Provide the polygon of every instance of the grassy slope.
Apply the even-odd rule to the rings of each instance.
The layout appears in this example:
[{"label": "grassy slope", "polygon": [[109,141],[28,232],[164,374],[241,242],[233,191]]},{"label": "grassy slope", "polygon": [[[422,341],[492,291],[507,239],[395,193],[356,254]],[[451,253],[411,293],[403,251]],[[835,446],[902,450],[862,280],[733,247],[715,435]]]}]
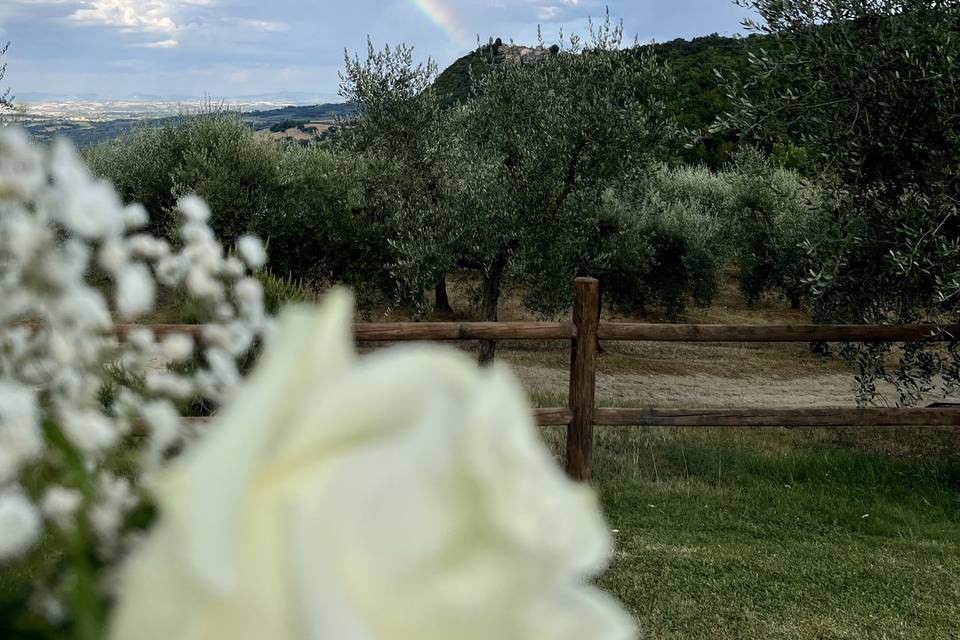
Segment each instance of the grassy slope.
[{"label": "grassy slope", "polygon": [[[599,429],[595,453],[596,485],[618,546],[611,568],[599,581],[629,608],[649,639],[960,638],[960,429],[787,430],[783,429]],[[756,349],[733,345],[611,345],[599,363],[599,371],[643,378],[628,394],[627,404],[641,404],[666,374],[677,378],[683,369],[699,387],[696,392],[679,388],[661,406],[732,406],[751,403],[752,394],[760,405],[853,401],[852,388],[839,384],[851,376],[838,361],[822,361],[800,348],[782,344]],[[716,306],[691,313],[696,322],[769,322],[804,321],[772,303],[748,310],[728,282]],[[504,352],[505,359],[530,366],[538,359],[543,370],[567,367],[562,353]],[[524,384],[540,389],[533,401],[545,406],[563,404],[564,390],[543,385],[525,369]],[[753,389],[766,377],[784,381],[785,394],[777,399]],[[840,388],[829,397],[813,383],[821,373],[831,373]],[[558,453],[562,450],[563,434],[553,430],[547,437]],[[740,382],[743,394],[734,396],[726,389]]]},{"label": "grassy slope", "polygon": [[[941,639],[960,637],[960,429],[787,430],[783,429],[598,429],[595,457],[595,482],[617,543],[615,558],[600,582],[630,609],[648,639]],[[855,404],[851,373],[841,360],[822,360],[802,345],[693,345],[608,343],[599,363],[598,399],[602,404],[642,406],[654,396],[657,406],[772,406]],[[570,347],[556,343],[504,343],[497,353],[516,370],[537,406],[559,406],[565,402]],[[713,307],[689,311],[688,322],[755,323],[809,322],[803,313],[786,309],[784,301],[773,299],[748,309],[729,277]],[[472,288],[455,277],[449,284],[454,307],[462,313],[441,319],[475,320],[467,311]],[[501,317],[506,320],[530,319],[514,290],[503,301]],[[547,440],[560,458],[564,439],[563,430],[546,430]],[[395,321],[409,318],[392,313],[372,313],[368,320]],[[619,394],[604,387],[607,373],[626,386]]]},{"label": "grassy slope", "polygon": [[596,454],[597,486],[618,546],[612,565],[600,582],[635,614],[647,638],[956,638],[960,632],[960,462],[955,456],[960,439],[950,431],[883,433],[872,429],[841,436],[829,431],[651,429],[601,433]]}]

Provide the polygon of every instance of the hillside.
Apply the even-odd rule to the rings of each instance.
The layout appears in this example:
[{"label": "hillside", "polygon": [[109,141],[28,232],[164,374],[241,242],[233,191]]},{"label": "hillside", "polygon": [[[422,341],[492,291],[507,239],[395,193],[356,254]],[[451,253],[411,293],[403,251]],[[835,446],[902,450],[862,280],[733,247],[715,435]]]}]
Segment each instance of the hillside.
[{"label": "hillside", "polygon": [[529,47],[505,44],[499,39],[470,53],[454,62],[437,77],[433,87],[443,96],[443,103],[447,106],[451,106],[469,97],[471,89],[471,74],[475,79],[495,65],[519,63],[530,60],[535,60],[557,52],[558,48]]},{"label": "hillside", "polygon": [[[680,125],[705,137],[699,144],[684,152],[684,159],[694,162],[702,161],[712,166],[722,166],[735,144],[735,140],[708,134],[708,129],[722,113],[729,108],[729,100],[715,72],[746,74],[750,71],[748,52],[758,52],[766,38],[758,36],[743,38],[722,36],[714,34],[689,40],[681,39],[623,50],[624,55],[634,57],[640,52],[651,52],[667,63],[675,79],[674,93],[666,98],[668,104],[675,106],[675,113]],[[517,60],[510,52],[518,50],[535,51],[534,49],[494,44],[483,47],[457,60],[439,75],[434,86],[444,97],[443,104],[452,105],[467,98],[471,90],[471,74],[476,79],[495,65]]]}]

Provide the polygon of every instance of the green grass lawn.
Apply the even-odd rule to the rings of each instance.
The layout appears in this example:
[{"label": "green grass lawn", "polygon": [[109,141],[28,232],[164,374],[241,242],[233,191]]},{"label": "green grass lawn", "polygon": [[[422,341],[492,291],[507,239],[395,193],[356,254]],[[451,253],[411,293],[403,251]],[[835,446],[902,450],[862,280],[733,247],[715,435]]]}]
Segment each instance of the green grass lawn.
[{"label": "green grass lawn", "polygon": [[618,546],[610,569],[599,581],[635,614],[647,639],[690,638],[960,638],[960,435],[948,430],[886,432],[866,429],[839,435],[835,432],[740,429],[644,429],[600,432],[595,453],[595,481]]},{"label": "green grass lawn", "polygon": [[[856,431],[753,429],[599,429],[595,442],[595,482],[616,541],[616,554],[600,582],[635,615],[646,639],[827,639],[960,638],[960,431],[945,429],[915,430],[860,429]],[[0,637],[43,640],[64,636],[44,630],[24,609],[29,573],[0,572]],[[546,431],[548,442],[560,453],[562,429]]]}]

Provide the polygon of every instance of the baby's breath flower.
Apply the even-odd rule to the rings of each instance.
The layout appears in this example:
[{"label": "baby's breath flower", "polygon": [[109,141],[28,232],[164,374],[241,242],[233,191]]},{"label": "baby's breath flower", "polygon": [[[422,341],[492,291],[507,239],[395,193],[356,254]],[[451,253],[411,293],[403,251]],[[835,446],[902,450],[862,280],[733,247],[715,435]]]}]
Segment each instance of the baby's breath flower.
[{"label": "baby's breath flower", "polygon": [[220,299],[223,295],[223,287],[210,273],[207,269],[198,266],[191,269],[187,276],[187,286],[190,293],[200,299]]},{"label": "baby's breath flower", "polygon": [[41,519],[35,506],[19,488],[8,487],[0,491],[0,538],[0,561],[18,557],[30,549],[41,533]]},{"label": "baby's breath flower", "polygon": [[73,519],[82,502],[82,494],[78,491],[57,485],[53,485],[47,489],[41,501],[41,509],[45,517],[53,522],[62,529],[69,530],[73,527]]},{"label": "baby's breath flower", "polygon": [[7,127],[3,127],[0,131],[0,198],[9,198],[26,199],[43,185],[46,176],[43,170],[41,154],[38,149],[29,144],[29,139],[24,131]]},{"label": "baby's breath flower", "polygon": [[109,240],[100,249],[98,253],[98,263],[100,267],[112,273],[116,273],[122,269],[130,259],[130,250],[125,244],[117,240]]},{"label": "baby's breath flower", "polygon": [[145,383],[148,390],[155,394],[176,399],[188,399],[194,392],[194,384],[189,378],[160,371],[149,371],[145,377]]},{"label": "baby's breath flower", "polygon": [[88,455],[96,455],[109,448],[116,442],[117,436],[110,419],[98,411],[92,409],[84,410],[71,410],[63,411],[59,417],[65,434],[76,447]]},{"label": "baby's breath flower", "polygon": [[180,199],[177,204],[178,208],[190,223],[206,223],[210,216],[210,212],[209,208],[203,200],[194,195],[189,195]]},{"label": "baby's breath flower", "polygon": [[39,426],[39,411],[37,401],[33,391],[15,382],[0,380],[0,483],[9,480],[16,475],[21,465],[39,455],[43,449],[43,441]]},{"label": "baby's breath flower", "polygon": [[117,275],[116,300],[117,311],[122,319],[133,319],[151,310],[155,299],[155,282],[147,266],[141,263],[131,263],[121,269]]},{"label": "baby's breath flower", "polygon": [[258,238],[250,236],[243,236],[238,242],[237,247],[240,255],[246,263],[253,271],[261,268],[266,264],[267,258],[266,252],[261,242]]},{"label": "baby's breath flower", "polygon": [[107,548],[113,547],[118,542],[118,535],[127,513],[137,505],[137,498],[132,489],[129,480],[104,472],[98,477],[97,499],[89,514],[90,522],[102,545]]},{"label": "baby's breath flower", "polygon": [[136,230],[145,227],[149,221],[149,217],[145,208],[140,203],[134,203],[124,208],[122,212],[123,220],[128,230]]},{"label": "baby's breath flower", "polygon": [[[112,186],[93,177],[70,144],[60,141],[47,147],[33,145],[22,131],[0,127],[0,493],[0,562],[24,555],[39,538],[45,521],[68,531],[81,513],[93,526],[107,573],[126,542],[126,519],[173,445],[187,445],[195,439],[184,440],[176,402],[189,407],[188,399],[221,401],[241,379],[236,359],[267,338],[273,325],[251,283],[248,265],[237,257],[228,257],[207,223],[211,211],[201,199],[189,195],[178,203],[185,220],[180,247],[142,231],[150,220],[139,204],[124,205]],[[148,328],[131,331],[121,340],[113,331],[115,319],[136,319],[151,310],[163,288],[215,313],[211,340],[172,334],[159,341]],[[31,491],[42,497],[38,507],[20,487],[25,469],[38,463],[52,470],[71,469],[61,477],[50,477],[46,486],[31,477]],[[123,479],[105,471],[106,461],[115,459],[120,445],[128,475]],[[172,371],[195,358],[196,368]],[[95,487],[91,501],[82,498],[92,483]],[[148,438],[124,439],[136,430]],[[38,579],[60,580],[59,574]]]},{"label": "baby's breath flower", "polygon": [[167,242],[145,234],[138,234],[130,238],[127,242],[130,252],[135,254],[142,258],[155,261],[168,255],[171,249]]},{"label": "baby's breath flower", "polygon": [[168,361],[175,363],[180,363],[186,360],[193,354],[194,348],[194,341],[192,337],[187,334],[170,334],[164,338],[161,346],[163,355]]},{"label": "baby's breath flower", "polygon": [[178,440],[181,424],[180,417],[174,405],[170,401],[158,400],[146,404],[141,407],[140,412],[144,420],[150,428],[151,432],[147,464],[152,467],[157,467],[162,462],[165,452]]}]

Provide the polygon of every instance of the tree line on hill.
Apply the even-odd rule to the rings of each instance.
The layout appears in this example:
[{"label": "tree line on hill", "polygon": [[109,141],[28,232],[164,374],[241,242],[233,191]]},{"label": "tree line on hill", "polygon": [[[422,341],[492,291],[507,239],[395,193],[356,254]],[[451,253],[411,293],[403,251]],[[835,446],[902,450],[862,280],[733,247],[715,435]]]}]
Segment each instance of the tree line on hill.
[{"label": "tree line on hill", "polygon": [[[89,151],[90,165],[116,182],[127,197],[146,203],[160,229],[171,227],[172,203],[180,193],[196,192],[210,200],[218,233],[228,239],[252,230],[269,240],[273,271],[319,281],[346,281],[364,292],[418,307],[448,304],[445,281],[452,272],[474,272],[480,317],[495,320],[504,286],[519,286],[529,309],[550,315],[570,304],[570,278],[588,273],[603,280],[605,303],[630,310],[658,307],[675,316],[688,304],[708,304],[715,294],[721,267],[735,265],[748,301],[775,291],[823,321],[939,321],[956,316],[960,299],[960,225],[956,215],[960,141],[958,126],[958,6],[955,0],[839,0],[835,2],[750,0],[762,20],[745,39],[707,38],[623,49],[621,27],[607,19],[584,40],[572,39],[532,61],[506,65],[491,42],[438,75],[433,63],[415,64],[410,47],[375,49],[346,60],[341,93],[358,111],[327,144],[296,148],[254,139],[230,114],[208,114],[172,128],[142,132]],[[906,349],[899,372],[938,370],[959,379],[958,355]],[[859,353],[865,390],[878,377],[895,377],[873,353]]]}]

